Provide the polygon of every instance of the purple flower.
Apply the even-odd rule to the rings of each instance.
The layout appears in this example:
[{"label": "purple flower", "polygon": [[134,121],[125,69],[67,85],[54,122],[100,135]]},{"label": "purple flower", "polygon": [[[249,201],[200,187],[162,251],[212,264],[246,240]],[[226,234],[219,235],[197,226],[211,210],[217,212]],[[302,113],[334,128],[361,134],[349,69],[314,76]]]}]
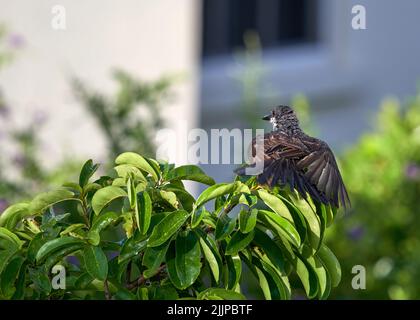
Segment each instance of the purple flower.
[{"label": "purple flower", "polygon": [[71,264],[79,267],[80,266],[80,262],[78,258],[75,256],[69,256],[66,258],[69,263]]},{"label": "purple flower", "polygon": [[0,215],[9,205],[8,201],[4,199],[0,199]]},{"label": "purple flower", "polygon": [[19,49],[23,47],[25,43],[24,37],[22,35],[18,34],[14,33],[16,34],[11,34],[8,38],[8,42],[11,47],[17,49]]},{"label": "purple flower", "polygon": [[420,176],[420,167],[414,163],[410,163],[406,166],[405,170],[405,174],[407,178],[411,180],[415,180],[419,178]]},{"label": "purple flower", "polygon": [[10,113],[10,109],[5,105],[0,103],[0,117],[4,118],[4,119],[8,118],[8,117]]},{"label": "purple flower", "polygon": [[35,113],[33,117],[33,123],[36,125],[40,126],[44,124],[47,120],[48,118],[47,114],[43,111],[40,110]]},{"label": "purple flower", "polygon": [[22,155],[22,154],[18,154],[13,157],[14,166],[15,164],[18,167],[23,168],[26,164],[26,160],[25,156]]},{"label": "purple flower", "polygon": [[365,231],[365,229],[361,226],[356,226],[347,231],[347,235],[351,240],[356,241],[360,239],[364,235]]}]

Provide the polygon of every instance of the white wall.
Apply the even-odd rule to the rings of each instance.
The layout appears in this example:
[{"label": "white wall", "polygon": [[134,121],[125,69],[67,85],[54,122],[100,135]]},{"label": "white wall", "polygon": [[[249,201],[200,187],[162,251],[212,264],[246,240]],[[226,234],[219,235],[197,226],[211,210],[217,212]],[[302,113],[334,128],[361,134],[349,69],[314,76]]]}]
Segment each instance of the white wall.
[{"label": "white wall", "polygon": [[[71,0],[39,0],[35,1],[19,0],[0,0],[0,23],[4,23],[11,31],[21,34],[25,40],[25,47],[17,56],[13,64],[0,72],[0,85],[4,90],[7,101],[19,117],[17,123],[9,124],[14,126],[21,125],[36,111],[40,110],[48,115],[49,120],[41,132],[46,165],[52,165],[65,154],[77,154],[81,158],[92,157],[99,161],[103,159],[106,152],[104,139],[92,120],[75,99],[68,81],[74,76],[79,77],[90,86],[103,92],[111,94],[114,88],[111,73],[112,68],[121,68],[142,79],[156,79],[165,74],[182,74],[185,78],[175,86],[176,99],[166,111],[169,127],[176,128],[183,125],[196,126],[197,110],[197,80],[199,22],[198,20],[199,2],[194,0],[126,0],[122,1],[100,0],[75,1]],[[55,30],[51,27],[52,7],[58,3],[66,8],[66,30]],[[181,152],[177,162],[183,162]]]}]

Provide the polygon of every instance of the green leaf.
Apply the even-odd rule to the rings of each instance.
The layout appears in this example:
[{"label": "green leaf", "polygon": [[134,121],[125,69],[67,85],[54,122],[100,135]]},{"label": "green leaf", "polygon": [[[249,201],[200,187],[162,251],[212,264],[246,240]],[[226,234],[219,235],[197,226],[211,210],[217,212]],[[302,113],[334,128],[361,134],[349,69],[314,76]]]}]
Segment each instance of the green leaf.
[{"label": "green leaf", "polygon": [[191,222],[191,228],[195,228],[199,226],[204,217],[210,214],[203,206],[202,209],[194,212],[192,213]]},{"label": "green leaf", "polygon": [[3,227],[0,227],[0,239],[4,239],[12,243],[18,247],[19,248],[21,248],[24,242],[25,241],[21,241],[14,233]]},{"label": "green leaf", "polygon": [[177,300],[179,297],[177,292],[175,288],[170,284],[163,284],[165,285],[161,285],[154,287],[152,287],[153,290],[148,290],[150,291],[154,291],[150,294],[149,295],[150,299],[157,300]]},{"label": "green leaf", "polygon": [[219,263],[214,253],[211,248],[209,243],[206,241],[206,237],[202,234],[198,233],[200,244],[205,258],[211,270],[216,283],[220,282],[219,281],[220,274]]},{"label": "green leaf", "polygon": [[144,253],[142,263],[147,269],[143,272],[144,278],[150,278],[157,274],[158,270],[160,266],[164,260],[171,241],[172,240],[168,240],[168,241],[161,245],[156,247],[147,247]]},{"label": "green leaf", "polygon": [[177,180],[189,180],[198,182],[209,185],[214,185],[215,183],[214,179],[206,175],[202,169],[194,165],[183,165],[185,166],[181,166],[174,169],[169,172],[166,178],[168,181]]},{"label": "green leaf", "polygon": [[255,244],[257,244],[265,253],[275,266],[279,267],[284,273],[285,267],[285,263],[286,263],[284,254],[283,254],[281,249],[267,234],[260,230],[261,229],[255,228],[255,235],[253,240]]},{"label": "green leaf", "polygon": [[3,270],[7,265],[7,264],[9,261],[17,251],[18,250],[16,246],[13,245],[7,248],[8,249],[2,250],[0,252],[0,275],[3,271]]},{"label": "green leaf", "polygon": [[86,246],[83,252],[83,258],[86,269],[89,274],[96,279],[103,281],[107,278],[108,272],[108,263],[107,258],[105,254],[100,247],[94,246]]},{"label": "green leaf", "polygon": [[303,215],[307,223],[308,229],[308,234],[309,242],[311,249],[309,255],[315,254],[318,249],[320,245],[321,235],[321,224],[319,218],[316,214],[311,206],[302,199],[299,203],[299,208]]},{"label": "green leaf", "polygon": [[240,258],[239,255],[226,255],[225,257],[226,261],[227,273],[226,275],[227,277],[226,285],[227,289],[235,289],[239,283],[242,273],[242,263]]},{"label": "green leaf", "polygon": [[125,152],[120,155],[116,158],[115,162],[117,165],[126,164],[132,165],[150,174],[152,177],[154,181],[158,181],[158,175],[155,170],[149,162],[143,157],[138,154],[131,152]]},{"label": "green leaf", "polygon": [[102,230],[106,229],[109,225],[113,223],[118,219],[118,215],[114,212],[108,212],[101,215],[97,216],[94,217],[92,225],[90,229],[90,232],[100,233]]},{"label": "green leaf", "polygon": [[224,300],[246,300],[245,296],[239,293],[232,290],[229,290],[221,288],[208,288],[198,294],[197,299],[202,300],[213,300],[218,297]]},{"label": "green leaf", "polygon": [[188,287],[194,283],[198,277],[200,273],[201,269],[201,253],[199,241],[196,236],[193,232],[183,232],[179,233],[176,239],[176,254],[175,261],[176,271],[182,288],[184,289]]},{"label": "green leaf", "polygon": [[146,248],[147,244],[147,238],[145,235],[141,235],[140,232],[136,231],[134,235],[132,237],[125,241],[124,245],[122,246],[120,254],[118,257],[118,263],[121,264],[131,258],[138,255],[141,252]]},{"label": "green leaf", "polygon": [[179,202],[175,193],[171,191],[161,190],[159,190],[159,195],[161,199],[162,199],[170,205],[175,209],[179,209]]},{"label": "green leaf", "polygon": [[55,251],[50,255],[46,258],[45,262],[43,265],[46,269],[48,272],[55,265],[60,261],[69,255],[83,248],[83,243],[78,243],[80,244],[74,244],[70,246],[67,246]]},{"label": "green leaf", "polygon": [[60,189],[40,194],[33,199],[29,205],[28,210],[32,215],[39,214],[43,213],[46,209],[60,202],[69,200],[80,201],[74,197],[74,193],[66,189]]},{"label": "green leaf", "polygon": [[82,240],[71,237],[65,236],[66,237],[58,238],[54,239],[47,242],[41,246],[36,255],[36,260],[38,264],[42,262],[46,257],[58,250],[62,249],[66,247],[69,247],[75,244],[79,244],[84,243]]},{"label": "green leaf", "polygon": [[324,266],[320,259],[316,256],[311,256],[313,257],[309,257],[306,261],[310,264],[312,268],[315,272],[317,276],[319,289],[318,292],[318,298],[321,299],[328,297],[331,287],[331,282]]},{"label": "green leaf", "polygon": [[183,209],[189,212],[192,211],[195,200],[193,196],[189,193],[186,190],[174,187],[171,187],[172,184],[165,186],[162,188],[166,191],[169,191],[174,192]]},{"label": "green leaf", "polygon": [[265,210],[259,210],[258,213],[259,219],[261,219],[265,224],[268,227],[276,233],[278,233],[283,236],[297,248],[299,248],[301,244],[300,236],[298,232],[295,228],[292,223],[291,223],[286,219],[282,217],[273,212]]},{"label": "green leaf", "polygon": [[225,219],[219,219],[217,220],[215,234],[216,240],[222,240],[229,236],[232,233],[236,226],[236,221],[237,221],[236,217],[234,218],[225,217]]},{"label": "green leaf", "polygon": [[331,278],[331,284],[333,287],[337,287],[341,280],[341,269],[340,264],[338,260],[331,250],[325,245],[321,245],[321,246],[317,254],[318,257],[320,258],[326,269]]},{"label": "green leaf", "polygon": [[22,256],[14,256],[8,263],[1,274],[0,285],[1,293],[8,299],[12,297],[16,289],[15,290],[14,284],[21,268],[21,267],[25,260]]},{"label": "green leaf", "polygon": [[312,299],[316,297],[318,292],[318,281],[317,274],[309,263],[296,256],[295,265],[295,269],[297,274],[301,281],[305,291],[308,298]]},{"label": "green leaf", "polygon": [[131,177],[127,179],[127,183],[126,183],[128,198],[130,205],[131,208],[134,209],[136,205],[137,199],[136,187],[135,186],[134,181]]},{"label": "green leaf", "polygon": [[191,214],[183,210],[179,210],[170,213],[157,224],[154,228],[148,242],[148,246],[153,247],[158,246],[162,244],[168,240],[174,233],[178,231],[188,218]]},{"label": "green leaf", "polygon": [[70,234],[76,231],[86,228],[86,225],[83,223],[79,223],[77,224],[73,224],[69,226],[64,230],[61,233],[60,231],[60,236],[64,236]]},{"label": "green leaf", "polygon": [[18,277],[16,282],[15,285],[16,290],[11,298],[13,300],[23,300],[25,297],[25,291],[26,287],[25,286],[26,282],[27,264],[28,263],[24,262],[19,271]]},{"label": "green leaf", "polygon": [[99,166],[99,164],[93,164],[93,162],[92,160],[88,160],[83,166],[80,173],[79,180],[79,184],[82,188],[85,187],[89,180],[92,176],[97,170]]},{"label": "green leaf", "polygon": [[0,214],[0,227],[6,226],[9,229],[13,229],[16,225],[18,221],[28,214],[28,210],[27,210],[29,205],[26,203],[18,203],[8,207],[4,212]]},{"label": "green leaf", "polygon": [[51,291],[52,290],[51,286],[51,282],[48,276],[46,269],[42,266],[36,269],[30,269],[29,274],[35,288],[35,290],[48,295]]},{"label": "green leaf", "polygon": [[171,240],[171,243],[166,255],[165,262],[166,260],[166,265],[169,278],[172,283],[176,288],[181,290],[184,289],[180,279],[177,272],[176,267],[175,258],[176,260],[176,249],[175,242]]},{"label": "green leaf", "polygon": [[237,183],[219,183],[221,184],[216,184],[209,187],[202,192],[198,198],[196,202],[195,207],[198,208],[205,203],[220,196],[234,192],[238,186]]},{"label": "green leaf", "polygon": [[239,227],[241,232],[244,233],[248,233],[254,229],[256,224],[257,217],[258,211],[257,209],[247,210],[242,209],[239,214]]},{"label": "green leaf", "polygon": [[103,188],[96,191],[92,199],[92,207],[95,214],[97,215],[108,205],[114,200],[123,197],[127,197],[127,193],[122,189],[118,187],[112,186],[108,186]]},{"label": "green leaf", "polygon": [[226,250],[226,254],[229,255],[235,255],[240,251],[247,247],[252,241],[254,237],[254,230],[252,230],[252,231],[246,234],[241,233],[243,232],[238,231],[234,233],[227,246]]},{"label": "green leaf", "polygon": [[31,241],[28,246],[27,253],[27,258],[29,262],[34,263],[36,260],[36,256],[39,250],[47,241],[48,240],[44,237],[44,233],[39,232],[41,233],[37,233]]},{"label": "green leaf", "polygon": [[138,168],[132,165],[128,164],[124,164],[116,166],[115,165],[114,170],[117,172],[118,176],[124,179],[131,175],[138,179],[139,180],[147,182],[147,180]]},{"label": "green leaf", "polygon": [[281,216],[293,223],[293,218],[290,213],[287,207],[281,199],[275,195],[274,195],[263,189],[258,189],[256,192],[258,197],[269,207],[276,213]]},{"label": "green leaf", "polygon": [[149,194],[145,191],[141,192],[138,196],[138,211],[136,215],[136,221],[139,228],[142,234],[146,234],[149,228],[151,219],[152,209],[152,203]]}]

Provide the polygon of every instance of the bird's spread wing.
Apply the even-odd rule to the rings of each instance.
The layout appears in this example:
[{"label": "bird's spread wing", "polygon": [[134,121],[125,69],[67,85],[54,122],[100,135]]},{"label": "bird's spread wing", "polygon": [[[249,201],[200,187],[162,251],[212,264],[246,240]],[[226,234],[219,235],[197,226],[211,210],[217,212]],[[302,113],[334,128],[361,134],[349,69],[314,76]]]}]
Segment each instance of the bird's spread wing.
[{"label": "bird's spread wing", "polygon": [[[263,143],[260,154],[256,147],[256,139],[251,143],[252,155],[254,159],[253,163],[260,161],[264,161],[263,173],[259,174],[257,179],[260,184],[267,184],[272,187],[277,184],[288,185],[292,190],[296,189],[305,199],[307,193],[315,200],[325,204],[331,204],[338,208],[340,203],[345,207],[350,204],[349,198],[336,162],[333,154],[329,147],[323,142],[319,140],[309,141],[304,142],[298,137],[291,137],[281,133],[272,133],[265,134],[262,141]],[[244,174],[243,169],[238,169],[237,174]]]}]

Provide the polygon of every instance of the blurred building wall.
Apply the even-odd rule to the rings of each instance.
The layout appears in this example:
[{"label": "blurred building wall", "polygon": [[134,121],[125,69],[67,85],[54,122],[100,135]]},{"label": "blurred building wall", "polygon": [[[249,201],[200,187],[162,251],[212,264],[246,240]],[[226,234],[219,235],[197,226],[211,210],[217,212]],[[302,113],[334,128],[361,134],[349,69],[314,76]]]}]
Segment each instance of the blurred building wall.
[{"label": "blurred building wall", "polygon": [[[19,34],[24,38],[24,47],[11,65],[0,72],[0,82],[7,100],[18,116],[17,126],[24,123],[37,114],[42,113],[48,117],[48,121],[40,133],[43,140],[43,153],[49,155],[43,157],[49,166],[65,155],[78,155],[81,159],[92,157],[97,160],[103,160],[106,153],[105,141],[91,119],[75,99],[69,83],[72,77],[77,76],[92,88],[111,95],[115,87],[110,75],[113,68],[120,68],[143,80],[154,80],[163,75],[174,74],[184,77],[175,86],[175,100],[165,111],[169,126],[173,128],[188,125],[192,127],[197,126],[197,67],[199,62],[198,49],[199,26],[198,13],[200,3],[194,0],[126,0],[122,1],[100,0],[79,1],[69,0],[56,1],[50,0],[27,1],[23,0],[0,0],[0,22],[5,24],[9,30]],[[54,16],[51,9],[58,4],[66,9],[66,30],[54,30],[50,24]],[[178,162],[183,162],[183,154],[179,154]]]},{"label": "blurred building wall", "polygon": [[[371,127],[374,117],[383,98],[390,95],[402,98],[415,94],[420,76],[420,51],[418,15],[420,11],[420,2],[415,0],[396,1],[390,0],[318,0],[317,10],[318,18],[319,38],[316,43],[269,49],[262,51],[262,62],[267,74],[263,86],[272,90],[260,90],[259,95],[262,102],[262,108],[266,111],[276,104],[286,104],[294,94],[303,93],[307,96],[311,105],[319,137],[323,138],[337,151],[343,150],[356,140],[363,132]],[[202,127],[207,128],[231,128],[238,125],[238,109],[241,105],[240,87],[233,77],[241,65],[231,54],[203,60],[201,81]],[[363,30],[353,30],[351,23],[353,16],[352,7],[359,4],[366,8],[367,29]],[[205,169],[219,181],[231,178],[233,166],[209,165]],[[265,124],[261,123],[261,127],[269,128]]]}]

